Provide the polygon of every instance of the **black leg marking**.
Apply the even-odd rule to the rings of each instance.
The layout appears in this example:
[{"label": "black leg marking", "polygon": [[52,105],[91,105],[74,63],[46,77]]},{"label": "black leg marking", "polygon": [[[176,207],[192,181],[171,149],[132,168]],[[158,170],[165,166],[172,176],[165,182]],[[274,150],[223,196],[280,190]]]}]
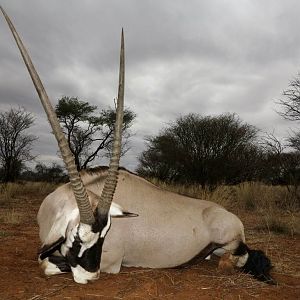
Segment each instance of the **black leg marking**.
[{"label": "black leg marking", "polygon": [[54,253],[55,251],[60,250],[61,245],[65,240],[65,238],[64,237],[60,237],[59,239],[52,244],[48,245],[44,245],[38,252],[39,256],[40,254],[40,259],[42,260]]},{"label": "black leg marking", "polygon": [[52,255],[48,257],[49,262],[50,262],[54,264],[58,267],[61,272],[70,272],[71,270],[70,266],[67,261],[65,257],[61,256],[58,256]]}]

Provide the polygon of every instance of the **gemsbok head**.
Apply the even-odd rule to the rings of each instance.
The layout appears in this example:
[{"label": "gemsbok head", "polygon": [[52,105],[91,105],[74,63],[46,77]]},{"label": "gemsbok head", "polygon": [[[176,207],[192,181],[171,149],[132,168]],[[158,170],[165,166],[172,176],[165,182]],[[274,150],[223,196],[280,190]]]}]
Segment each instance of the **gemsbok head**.
[{"label": "gemsbok head", "polygon": [[[57,141],[60,151],[67,170],[71,186],[75,197],[79,212],[80,220],[76,227],[72,229],[72,233],[64,247],[64,254],[67,259],[67,261],[59,261],[62,269],[71,268],[75,281],[79,282],[98,278],[101,258],[102,247],[105,236],[109,229],[110,225],[110,209],[117,182],[121,145],[123,119],[124,99],[125,64],[124,51],[124,39],[123,28],[121,35],[120,65],[119,74],[119,82],[117,102],[117,108],[112,155],[109,168],[104,187],[100,196],[86,189],[75,164],[74,158],[69,148],[68,144],[51,103],[41,80],[23,43],[10,19],[2,7],[0,7],[12,33],[22,56],[44,109],[46,113],[53,132]],[[123,212],[120,208],[114,205],[112,209],[112,214],[118,216],[132,216]],[[48,248],[45,244],[42,252],[51,250],[54,246]],[[92,204],[97,203],[96,209],[92,209]]]}]

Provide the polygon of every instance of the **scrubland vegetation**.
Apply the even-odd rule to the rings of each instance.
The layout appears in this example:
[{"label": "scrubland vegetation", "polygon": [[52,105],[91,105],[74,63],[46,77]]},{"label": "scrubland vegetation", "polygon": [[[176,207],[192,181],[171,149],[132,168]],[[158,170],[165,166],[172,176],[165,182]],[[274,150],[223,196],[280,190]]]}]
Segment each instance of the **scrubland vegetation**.
[{"label": "scrubland vegetation", "polygon": [[[119,299],[133,299],[138,294],[144,299],[154,299],[156,294],[162,299],[197,299],[200,294],[206,299],[249,299],[254,297],[258,299],[282,299],[286,296],[290,299],[296,299],[299,283],[299,209],[286,187],[266,185],[254,182],[249,182],[236,185],[220,185],[213,190],[208,188],[203,188],[199,185],[182,185],[168,184],[154,180],[150,180],[157,185],[169,190],[194,197],[210,200],[219,203],[238,215],[244,223],[247,242],[251,248],[264,250],[274,265],[273,275],[280,284],[278,287],[269,287],[247,275],[243,273],[223,274],[217,271],[217,259],[213,257],[210,261],[204,261],[191,268],[182,270],[170,269],[159,270],[155,269],[123,269],[119,275],[101,274],[101,279],[93,283],[93,292],[88,292],[99,297],[105,295],[107,299],[113,299],[115,295],[120,295]],[[44,278],[41,274],[36,261],[37,252],[40,247],[36,219],[38,209],[44,197],[58,187],[58,184],[43,182],[24,182],[0,185],[0,235],[2,259],[2,285],[6,294],[5,299],[15,299],[19,294],[19,299],[43,299],[82,298],[82,287],[74,284],[69,274]],[[196,297],[189,297],[191,292]],[[174,298],[179,292],[183,294]]]},{"label": "scrubland vegetation", "polygon": [[58,185],[53,183],[41,182],[24,182],[22,183],[13,183],[1,184],[0,187],[0,194],[1,192],[0,200],[0,204],[3,205],[8,205],[12,202],[14,198],[22,196],[28,196],[32,195],[39,196],[45,196],[54,190]]},{"label": "scrubland vegetation", "polygon": [[[43,197],[52,192],[58,185],[53,183],[41,182],[25,182],[23,183],[9,183],[0,185],[0,223],[9,224],[20,224],[25,221],[28,216],[23,211],[19,209],[22,204],[26,205],[28,202],[32,202],[36,201],[38,206]],[[0,230],[0,238],[6,236],[5,232]]]},{"label": "scrubland vegetation", "polygon": [[267,185],[257,182],[246,182],[236,185],[221,185],[213,190],[206,188],[202,188],[201,185],[190,185],[170,184],[154,179],[150,179],[152,183],[170,191],[196,198],[203,199],[215,202],[223,206],[238,215],[251,214],[258,216],[259,222],[256,226],[256,230],[264,230],[291,235],[300,234],[300,222],[299,199],[285,186],[275,186]]},{"label": "scrubland vegetation", "polygon": [[[171,191],[199,199],[203,199],[215,202],[225,207],[243,218],[243,216],[250,215],[254,215],[258,218],[258,222],[255,226],[255,229],[290,235],[300,234],[300,221],[299,200],[289,190],[286,186],[275,186],[267,185],[257,182],[247,182],[236,185],[221,185],[212,190],[207,187],[203,188],[199,185],[168,184],[156,179],[150,179],[151,182],[160,187]],[[45,196],[53,191],[59,185],[54,183],[40,182],[25,182],[23,183],[10,183],[0,185],[0,207],[4,208],[0,214],[0,222],[14,224],[20,223],[24,220],[24,216],[17,210],[17,202],[24,201],[36,201],[40,202]]]}]

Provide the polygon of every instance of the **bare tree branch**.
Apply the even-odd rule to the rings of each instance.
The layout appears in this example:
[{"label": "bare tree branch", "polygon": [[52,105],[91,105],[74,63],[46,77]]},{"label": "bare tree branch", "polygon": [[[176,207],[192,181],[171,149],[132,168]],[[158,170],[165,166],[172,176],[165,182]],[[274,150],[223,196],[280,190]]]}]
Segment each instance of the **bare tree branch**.
[{"label": "bare tree branch", "polygon": [[32,160],[34,157],[31,153],[33,142],[38,138],[32,135],[25,134],[24,131],[31,127],[34,121],[32,115],[20,107],[16,109],[12,108],[6,112],[0,113],[0,164],[3,170],[3,181],[7,182],[16,180],[19,175],[24,165],[24,162]]},{"label": "bare tree branch", "polygon": [[[110,108],[111,109],[103,110],[97,114],[96,110],[97,106],[92,106],[87,102],[82,101],[74,97],[62,97],[56,107],[56,112],[60,121],[63,125],[66,134],[68,138],[69,146],[75,158],[75,160],[78,170],[87,168],[89,163],[90,163],[100,156],[100,152],[102,156],[109,156],[110,150],[110,146],[112,141],[115,119],[115,110]],[[124,111],[123,134],[123,150],[130,136],[129,129],[136,115],[128,109]]]}]

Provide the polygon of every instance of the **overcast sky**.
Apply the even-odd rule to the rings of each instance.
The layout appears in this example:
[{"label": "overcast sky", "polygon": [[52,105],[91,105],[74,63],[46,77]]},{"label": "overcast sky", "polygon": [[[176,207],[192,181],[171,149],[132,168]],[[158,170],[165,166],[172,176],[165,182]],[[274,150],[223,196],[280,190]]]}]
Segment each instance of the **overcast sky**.
[{"label": "overcast sky", "polygon": [[[76,96],[102,108],[111,107],[117,94],[119,44],[121,27],[125,29],[126,59],[126,81],[125,102],[137,115],[132,131],[136,134],[131,140],[131,149],[122,160],[122,165],[133,171],[137,164],[137,157],[145,147],[144,137],[156,134],[171,121],[178,117],[192,112],[204,115],[214,115],[228,112],[237,113],[242,120],[258,127],[263,131],[273,132],[280,137],[287,136],[289,128],[295,128],[297,124],[282,120],[275,111],[280,109],[274,102],[300,70],[300,0],[205,0],[151,0],[93,0],[1,0],[1,4],[11,18],[29,51],[53,104],[62,96]],[[19,105],[34,114],[36,120],[31,132],[39,137],[33,152],[39,155],[37,159],[43,162],[58,162],[56,141],[52,135],[46,117],[7,25],[1,15],[0,22],[0,112]]]}]

